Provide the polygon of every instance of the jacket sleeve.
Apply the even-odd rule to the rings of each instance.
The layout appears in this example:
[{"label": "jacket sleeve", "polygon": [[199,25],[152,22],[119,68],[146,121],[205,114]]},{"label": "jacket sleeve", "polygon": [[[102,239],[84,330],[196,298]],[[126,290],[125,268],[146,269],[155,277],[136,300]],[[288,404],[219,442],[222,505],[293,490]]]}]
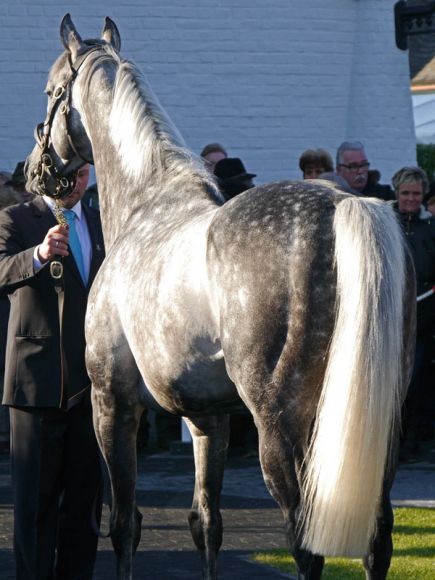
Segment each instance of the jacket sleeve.
[{"label": "jacket sleeve", "polygon": [[25,234],[23,226],[17,228],[16,218],[13,213],[7,210],[0,211],[0,294],[9,294],[15,291],[16,289],[26,285],[40,273],[34,273],[33,261],[33,257],[35,246],[31,247],[26,247],[24,236]]}]

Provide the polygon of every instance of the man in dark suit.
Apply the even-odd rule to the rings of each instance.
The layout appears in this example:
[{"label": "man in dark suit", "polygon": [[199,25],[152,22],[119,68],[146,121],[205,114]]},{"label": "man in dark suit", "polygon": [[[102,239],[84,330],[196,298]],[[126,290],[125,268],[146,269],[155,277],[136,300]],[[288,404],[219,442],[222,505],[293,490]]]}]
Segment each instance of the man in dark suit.
[{"label": "man in dark suit", "polygon": [[[72,225],[68,228],[57,223],[53,211],[54,201],[50,198],[37,197],[32,201],[0,211],[0,291],[9,294],[11,306],[8,334],[3,404],[10,406],[11,432],[11,462],[14,497],[14,550],[18,580],[91,580],[97,546],[97,537],[92,527],[91,519],[94,502],[97,506],[97,520],[101,510],[99,457],[92,421],[90,398],[90,382],[85,365],[84,321],[89,288],[104,257],[103,241],[99,213],[81,203],[89,177],[89,165],[79,169],[75,190],[61,201],[62,211],[72,210]],[[50,263],[56,255],[63,259],[63,305],[55,289],[56,282],[50,274]]]}]

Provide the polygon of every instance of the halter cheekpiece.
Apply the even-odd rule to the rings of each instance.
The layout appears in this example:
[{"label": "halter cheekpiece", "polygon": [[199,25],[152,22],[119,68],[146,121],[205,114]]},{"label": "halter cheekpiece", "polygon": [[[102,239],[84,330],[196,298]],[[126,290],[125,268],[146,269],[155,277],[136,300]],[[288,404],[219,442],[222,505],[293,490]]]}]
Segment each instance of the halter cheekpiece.
[{"label": "halter cheekpiece", "polygon": [[[76,182],[76,173],[57,169],[50,152],[51,142],[51,131],[54,117],[58,109],[61,114],[65,116],[69,145],[76,155],[82,158],[85,162],[92,163],[91,159],[84,158],[82,154],[78,152],[71,137],[69,121],[69,115],[71,108],[71,102],[72,84],[76,77],[81,66],[90,54],[101,49],[101,45],[94,45],[76,58],[73,63],[68,56],[71,72],[67,79],[54,90],[45,121],[37,125],[34,132],[35,139],[41,149],[40,159],[34,172],[36,180],[36,193],[59,199],[69,194],[74,190]],[[49,193],[46,188],[46,182],[50,179],[54,180],[56,184],[54,193]]]}]

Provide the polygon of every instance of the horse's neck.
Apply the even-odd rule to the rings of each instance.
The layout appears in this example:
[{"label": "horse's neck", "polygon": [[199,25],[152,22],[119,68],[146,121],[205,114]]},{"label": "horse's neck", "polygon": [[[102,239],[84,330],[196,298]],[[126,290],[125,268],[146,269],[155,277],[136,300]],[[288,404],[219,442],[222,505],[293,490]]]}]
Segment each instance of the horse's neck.
[{"label": "horse's neck", "polygon": [[168,230],[178,227],[181,219],[185,223],[190,220],[194,220],[201,214],[205,214],[216,208],[219,203],[218,198],[213,195],[213,190],[208,191],[208,186],[203,184],[200,178],[197,183],[181,180],[172,182],[170,186],[151,182],[137,183],[129,179],[118,157],[112,154],[110,147],[106,146],[102,151],[98,147],[94,154],[101,218],[106,249],[110,248],[116,239],[132,229],[141,228],[143,232],[152,232],[158,222],[161,229],[166,226]]},{"label": "horse's neck", "polygon": [[146,151],[146,147],[138,151],[139,137],[135,135],[135,123],[130,128],[133,140],[129,148],[129,136],[124,127],[116,126],[132,119],[132,114],[127,112],[125,116],[113,117],[113,90],[114,68],[106,70],[100,68],[93,76],[86,99],[82,104],[85,116],[87,129],[92,145],[97,180],[102,221],[106,246],[110,247],[114,240],[130,226],[132,217],[141,212],[145,217],[154,212],[168,222],[182,212],[196,213],[208,210],[217,203],[213,199],[213,186],[199,175],[191,172],[189,182],[183,181],[182,173],[162,182],[162,172],[154,172],[150,169],[142,171],[141,163],[153,168],[158,162],[163,163],[163,154],[159,149],[158,139],[150,139],[158,150]]}]

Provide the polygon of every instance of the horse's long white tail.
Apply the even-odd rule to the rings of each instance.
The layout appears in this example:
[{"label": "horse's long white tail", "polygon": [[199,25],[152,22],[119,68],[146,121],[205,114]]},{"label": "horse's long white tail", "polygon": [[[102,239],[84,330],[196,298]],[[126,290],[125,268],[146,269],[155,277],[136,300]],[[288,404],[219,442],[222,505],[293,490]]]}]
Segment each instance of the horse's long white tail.
[{"label": "horse's long white tail", "polygon": [[376,516],[393,429],[398,427],[402,391],[403,315],[405,280],[405,253],[403,236],[391,208],[374,199],[347,198],[338,204],[334,220],[337,279],[337,307],[336,324],[330,348],[328,364],[318,408],[312,441],[307,460],[300,523],[303,527],[303,546],[317,554],[358,557],[366,554],[376,523]]}]

